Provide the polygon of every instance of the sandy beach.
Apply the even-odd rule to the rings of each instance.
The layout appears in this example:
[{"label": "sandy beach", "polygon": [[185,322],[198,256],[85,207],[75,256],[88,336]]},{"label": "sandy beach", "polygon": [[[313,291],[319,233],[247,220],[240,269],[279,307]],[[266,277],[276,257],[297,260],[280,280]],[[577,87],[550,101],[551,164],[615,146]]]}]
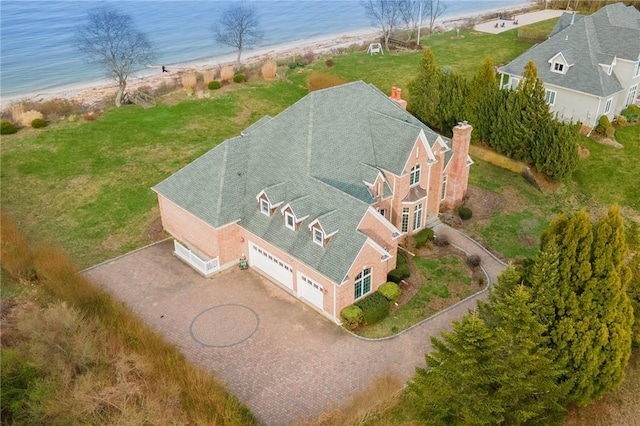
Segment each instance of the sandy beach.
[{"label": "sandy beach", "polygon": [[[379,30],[372,28],[322,36],[245,51],[242,58],[243,65],[249,66],[263,62],[268,59],[284,60],[312,52],[317,55],[325,54],[334,50],[348,47],[354,44],[360,45],[375,40],[379,37]],[[2,98],[0,102],[0,108],[5,108],[15,103],[25,100],[39,102],[57,98],[72,99],[89,106],[99,103],[106,97],[114,96],[118,85],[106,78],[98,81],[86,82],[55,88],[49,91]],[[215,69],[235,63],[236,53],[226,55],[213,57],[198,61],[187,62],[168,66],[169,73],[162,73],[161,64],[148,65],[147,69],[137,72],[129,77],[127,90],[132,91],[141,86],[156,88],[165,83],[172,83],[183,72],[200,72],[210,69]],[[483,16],[492,19],[497,13],[527,10],[535,6],[535,2],[528,1],[515,4],[509,7],[494,8],[472,14],[462,14],[444,17],[436,22],[436,27],[445,30],[452,30],[471,21],[479,21]],[[523,17],[524,11],[520,18],[523,24],[536,21]]]}]

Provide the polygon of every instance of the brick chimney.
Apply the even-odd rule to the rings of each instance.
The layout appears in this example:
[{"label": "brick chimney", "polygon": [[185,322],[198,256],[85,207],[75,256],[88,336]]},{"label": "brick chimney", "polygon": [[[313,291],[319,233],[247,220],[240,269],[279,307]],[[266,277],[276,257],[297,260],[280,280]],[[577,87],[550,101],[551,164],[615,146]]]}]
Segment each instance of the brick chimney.
[{"label": "brick chimney", "polygon": [[400,105],[405,111],[407,108],[407,101],[403,100],[402,97],[402,89],[393,86],[391,91],[391,95],[390,98]]},{"label": "brick chimney", "polygon": [[447,193],[447,200],[450,208],[455,208],[462,205],[464,197],[467,191],[470,163],[468,163],[468,157],[471,135],[473,127],[465,121],[460,123],[453,128],[452,147],[454,153],[451,164],[448,170]]}]

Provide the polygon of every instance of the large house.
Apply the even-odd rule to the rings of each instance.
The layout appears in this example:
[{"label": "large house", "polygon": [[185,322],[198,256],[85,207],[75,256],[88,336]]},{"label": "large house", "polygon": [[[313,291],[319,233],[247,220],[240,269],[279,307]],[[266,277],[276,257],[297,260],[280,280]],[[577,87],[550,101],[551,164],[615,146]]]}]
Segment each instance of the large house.
[{"label": "large house", "polygon": [[405,104],[394,88],[391,99],[373,86],[359,81],[310,93],[275,117],[263,117],[236,137],[225,141],[153,188],[158,195],[163,228],[175,238],[175,254],[205,275],[237,264],[245,256],[249,265],[332,320],[340,323],[340,310],[375,290],[386,281],[387,273],[395,267],[399,238],[425,228],[428,218],[438,214],[441,209],[455,207],[461,203],[466,192],[469,168],[472,162],[468,155],[472,127],[464,122],[458,125],[451,140],[436,134],[404,109]]},{"label": "large house", "polygon": [[501,86],[515,88],[522,78],[525,64],[530,61],[534,62],[538,70],[538,75],[545,84],[546,97],[551,109],[563,120],[583,123],[593,127],[603,114],[612,119],[626,107],[635,102],[639,94],[640,74],[640,12],[635,8],[618,2],[604,7],[590,16],[583,16],[572,13],[564,13],[546,41],[533,47],[499,70],[501,74]]}]

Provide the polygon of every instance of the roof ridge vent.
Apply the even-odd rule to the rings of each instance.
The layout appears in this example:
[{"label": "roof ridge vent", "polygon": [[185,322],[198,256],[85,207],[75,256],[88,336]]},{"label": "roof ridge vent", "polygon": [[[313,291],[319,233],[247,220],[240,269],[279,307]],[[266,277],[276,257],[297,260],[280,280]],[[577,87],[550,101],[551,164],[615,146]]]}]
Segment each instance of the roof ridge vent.
[{"label": "roof ridge vent", "polygon": [[573,25],[575,21],[575,17],[576,13],[574,10],[572,14],[572,18],[570,24],[571,25]]},{"label": "roof ridge vent", "polygon": [[565,41],[568,41],[569,39],[568,33],[565,37]]}]

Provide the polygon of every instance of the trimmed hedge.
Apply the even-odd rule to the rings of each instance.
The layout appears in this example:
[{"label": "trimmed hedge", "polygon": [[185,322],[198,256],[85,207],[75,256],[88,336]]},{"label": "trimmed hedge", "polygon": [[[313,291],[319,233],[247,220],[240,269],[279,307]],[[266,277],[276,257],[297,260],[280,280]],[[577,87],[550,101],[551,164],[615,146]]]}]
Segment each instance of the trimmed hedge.
[{"label": "trimmed hedge", "polygon": [[414,235],[415,245],[417,249],[421,248],[428,242],[433,241],[434,237],[434,233],[432,229],[428,228],[426,228]]},{"label": "trimmed hedge", "polygon": [[374,324],[385,318],[389,313],[390,301],[377,291],[360,300],[354,304],[362,309],[364,324]]},{"label": "trimmed hedge", "polygon": [[47,122],[43,119],[39,118],[37,118],[31,121],[31,127],[36,128],[42,128],[47,126]]},{"label": "trimmed hedge", "polygon": [[246,81],[246,78],[244,74],[237,74],[233,77],[233,81],[236,83],[241,83]]},{"label": "trimmed hedge", "polygon": [[222,86],[220,81],[216,81],[214,80],[215,81],[210,81],[208,84],[208,89],[211,90],[216,90],[221,88]]},{"label": "trimmed hedge", "polygon": [[402,253],[398,252],[397,259],[397,263],[396,268],[390,271],[387,276],[387,280],[395,283],[399,283],[405,278],[410,277],[410,272],[405,255]]},{"label": "trimmed hedge", "polygon": [[357,328],[363,321],[363,311],[359,306],[355,305],[350,305],[342,310],[340,315],[343,323],[344,327],[350,330]]},{"label": "trimmed hedge", "polygon": [[461,219],[463,220],[467,220],[472,218],[472,211],[470,208],[463,206],[458,209],[458,213]]},{"label": "trimmed hedge", "polygon": [[378,292],[384,296],[388,301],[392,303],[396,301],[400,295],[401,291],[400,287],[396,283],[392,282],[386,282],[379,287]]}]

